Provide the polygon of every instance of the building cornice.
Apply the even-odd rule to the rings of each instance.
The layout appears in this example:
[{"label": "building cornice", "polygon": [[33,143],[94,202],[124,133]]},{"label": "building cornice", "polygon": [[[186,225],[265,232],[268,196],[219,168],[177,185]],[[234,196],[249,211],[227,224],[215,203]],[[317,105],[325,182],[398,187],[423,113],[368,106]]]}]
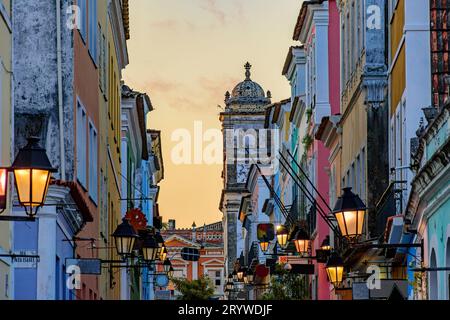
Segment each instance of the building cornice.
[{"label": "building cornice", "polygon": [[115,43],[116,55],[118,58],[118,64],[120,70],[124,69],[129,63],[128,50],[127,48],[125,31],[121,5],[119,0],[111,0],[110,3],[108,12],[111,25],[111,28],[113,32],[113,36]]}]

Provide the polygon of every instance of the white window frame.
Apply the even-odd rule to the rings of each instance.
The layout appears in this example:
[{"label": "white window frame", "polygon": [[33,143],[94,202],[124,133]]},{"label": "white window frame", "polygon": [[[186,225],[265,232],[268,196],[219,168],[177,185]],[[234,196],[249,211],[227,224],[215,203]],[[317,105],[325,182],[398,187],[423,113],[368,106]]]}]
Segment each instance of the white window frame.
[{"label": "white window frame", "polygon": [[88,10],[88,34],[89,32],[88,41],[89,39],[88,50],[90,55],[96,67],[98,64],[98,15],[97,17],[98,8],[97,1],[89,0],[88,5],[89,9]]},{"label": "white window frame", "polygon": [[88,187],[90,197],[96,205],[98,202],[98,132],[93,122],[89,118],[89,178],[89,189]]},{"label": "white window frame", "polygon": [[87,32],[87,0],[77,0],[77,3],[79,8],[80,18],[79,20],[81,24],[78,29],[80,33],[82,39],[85,44],[86,44]]},{"label": "white window frame", "polygon": [[86,148],[87,144],[87,114],[86,109],[80,99],[77,96],[77,106],[76,133],[77,140],[76,153],[77,175],[78,182],[82,185],[83,188],[87,189],[87,152]]}]

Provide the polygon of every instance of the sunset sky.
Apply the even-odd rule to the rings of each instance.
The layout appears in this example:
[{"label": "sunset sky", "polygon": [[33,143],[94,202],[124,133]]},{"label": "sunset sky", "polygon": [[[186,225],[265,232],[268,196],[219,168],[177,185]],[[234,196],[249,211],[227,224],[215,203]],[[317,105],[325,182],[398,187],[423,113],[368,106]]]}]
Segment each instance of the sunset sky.
[{"label": "sunset sky", "polygon": [[198,226],[222,220],[222,215],[218,208],[222,186],[221,172],[222,165],[193,164],[189,165],[175,165],[171,159],[172,149],[176,143],[171,138],[173,130],[184,128],[193,132],[194,121],[202,121],[203,129],[215,128],[220,129],[219,115],[221,111],[218,105],[224,106],[224,92],[231,91],[236,84],[244,79],[244,65],[247,60],[252,64],[252,79],[260,84],[264,90],[271,90],[274,101],[290,97],[288,82],[281,74],[284,61],[292,41],[293,30],[302,1],[296,0],[131,0],[130,5],[131,38],[128,42],[130,62],[124,73],[124,82],[135,90],[148,93],[156,110],[149,115],[149,127],[162,131],[165,180],[161,183],[160,212],[164,220],[176,219],[178,227],[190,227],[194,220]]}]

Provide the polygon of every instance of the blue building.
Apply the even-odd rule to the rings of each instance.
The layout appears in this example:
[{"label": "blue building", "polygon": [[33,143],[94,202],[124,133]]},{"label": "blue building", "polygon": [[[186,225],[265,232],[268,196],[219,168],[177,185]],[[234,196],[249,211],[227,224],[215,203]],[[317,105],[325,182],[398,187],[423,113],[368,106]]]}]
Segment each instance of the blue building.
[{"label": "blue building", "polygon": [[[410,229],[417,230],[416,243],[424,242],[423,263],[426,272],[416,272],[413,279],[410,273],[410,280],[413,284],[411,295],[414,299],[448,300],[450,296],[450,272],[446,270],[435,270],[450,267],[450,143],[450,100],[441,109],[427,108],[426,112],[428,123],[426,128],[422,126],[418,131],[419,141],[416,153],[413,160],[413,164],[416,169],[416,175],[412,183],[412,188],[406,212],[406,219],[411,222]],[[410,261],[410,265],[414,265],[414,261]]]}]

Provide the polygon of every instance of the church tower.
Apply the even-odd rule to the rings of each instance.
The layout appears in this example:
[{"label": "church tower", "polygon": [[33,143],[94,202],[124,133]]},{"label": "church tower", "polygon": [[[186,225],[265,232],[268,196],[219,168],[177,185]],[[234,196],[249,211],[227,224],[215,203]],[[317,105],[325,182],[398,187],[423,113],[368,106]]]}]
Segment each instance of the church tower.
[{"label": "church tower", "polygon": [[263,135],[266,109],[271,102],[271,95],[269,90],[266,94],[259,84],[251,80],[251,65],[247,62],[245,66],[245,80],[236,85],[230,94],[228,90],[225,95],[225,111],[220,114],[220,120],[222,124],[223,142],[223,155],[224,163],[222,176],[223,180],[223,188],[220,203],[220,209],[223,214],[225,258],[227,274],[232,273],[234,265],[244,248],[242,233],[242,226],[238,218],[239,210],[242,196],[247,193],[245,187],[248,173],[252,161],[259,157],[261,149],[268,149],[263,147],[268,143]]}]

